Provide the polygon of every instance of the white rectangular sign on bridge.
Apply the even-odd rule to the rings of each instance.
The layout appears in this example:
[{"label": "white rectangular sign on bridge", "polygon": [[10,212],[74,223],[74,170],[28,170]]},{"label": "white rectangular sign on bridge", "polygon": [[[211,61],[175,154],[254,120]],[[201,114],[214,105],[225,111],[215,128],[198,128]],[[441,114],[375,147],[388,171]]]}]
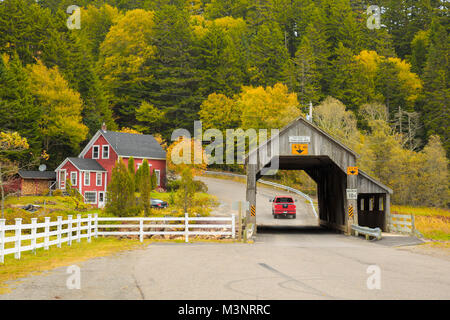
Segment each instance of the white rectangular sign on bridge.
[{"label": "white rectangular sign on bridge", "polygon": [[289,142],[292,143],[310,143],[310,136],[289,136]]},{"label": "white rectangular sign on bridge", "polygon": [[357,200],[358,196],[358,192],[357,189],[348,189],[346,190],[347,194],[347,199],[350,200]]}]

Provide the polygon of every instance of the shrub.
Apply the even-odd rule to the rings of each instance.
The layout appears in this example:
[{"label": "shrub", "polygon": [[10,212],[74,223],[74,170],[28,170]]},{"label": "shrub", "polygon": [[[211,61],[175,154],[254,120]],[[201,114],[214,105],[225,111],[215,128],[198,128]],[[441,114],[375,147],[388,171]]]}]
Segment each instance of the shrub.
[{"label": "shrub", "polygon": [[57,189],[53,191],[52,195],[55,196],[62,196],[62,191],[61,189]]}]

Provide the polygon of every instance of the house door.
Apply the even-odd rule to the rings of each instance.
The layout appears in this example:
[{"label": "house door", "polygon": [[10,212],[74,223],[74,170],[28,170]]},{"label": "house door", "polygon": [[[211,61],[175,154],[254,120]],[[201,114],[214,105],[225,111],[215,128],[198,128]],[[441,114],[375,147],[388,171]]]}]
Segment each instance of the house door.
[{"label": "house door", "polygon": [[105,192],[99,192],[98,195],[98,206],[99,208],[103,208],[105,205]]},{"label": "house door", "polygon": [[59,185],[60,189],[65,189],[66,177],[66,170],[60,170],[59,173]]}]

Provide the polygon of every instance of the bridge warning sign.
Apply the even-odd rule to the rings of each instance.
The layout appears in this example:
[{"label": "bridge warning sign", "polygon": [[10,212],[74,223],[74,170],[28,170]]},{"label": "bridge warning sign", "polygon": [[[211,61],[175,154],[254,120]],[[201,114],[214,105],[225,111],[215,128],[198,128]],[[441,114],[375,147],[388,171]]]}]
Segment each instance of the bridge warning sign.
[{"label": "bridge warning sign", "polygon": [[350,205],[348,209],[348,214],[350,218],[353,218],[354,213],[354,209],[352,205]]},{"label": "bridge warning sign", "polygon": [[308,153],[308,144],[292,144],[292,154],[295,155],[307,155]]},{"label": "bridge warning sign", "polygon": [[250,214],[251,212],[251,216],[255,216],[256,214],[255,206],[253,204],[251,207]]},{"label": "bridge warning sign", "polygon": [[358,175],[358,167],[347,167],[347,174],[350,175]]}]

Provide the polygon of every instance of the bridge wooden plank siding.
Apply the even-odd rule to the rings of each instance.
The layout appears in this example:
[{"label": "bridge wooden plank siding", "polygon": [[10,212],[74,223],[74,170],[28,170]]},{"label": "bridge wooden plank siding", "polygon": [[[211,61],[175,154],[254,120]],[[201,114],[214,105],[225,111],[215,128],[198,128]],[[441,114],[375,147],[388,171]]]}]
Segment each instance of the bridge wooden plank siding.
[{"label": "bridge wooden plank siding", "polygon": [[[312,123],[301,117],[280,130],[279,137],[273,137],[264,144],[249,153],[245,160],[247,175],[247,188],[246,195],[250,205],[256,206],[256,183],[263,175],[262,169],[266,170],[278,162],[279,170],[304,170],[317,184],[320,224],[350,234],[351,230],[351,224],[358,224],[359,219],[364,227],[367,221],[371,220],[371,227],[379,227],[384,231],[388,231],[390,215],[390,197],[392,190],[360,170],[358,175],[347,175],[347,167],[356,167],[356,161],[359,155],[349,148]],[[306,138],[308,146],[308,155],[293,155],[292,146],[297,137]],[[368,213],[361,209],[360,203],[371,197],[374,197],[374,208]],[[358,189],[358,199],[347,200],[346,189]],[[256,224],[258,208],[254,217],[247,209],[247,222]],[[356,209],[352,219],[348,215],[348,209],[350,205]],[[378,214],[377,218],[370,220],[365,216],[369,214]]]}]

